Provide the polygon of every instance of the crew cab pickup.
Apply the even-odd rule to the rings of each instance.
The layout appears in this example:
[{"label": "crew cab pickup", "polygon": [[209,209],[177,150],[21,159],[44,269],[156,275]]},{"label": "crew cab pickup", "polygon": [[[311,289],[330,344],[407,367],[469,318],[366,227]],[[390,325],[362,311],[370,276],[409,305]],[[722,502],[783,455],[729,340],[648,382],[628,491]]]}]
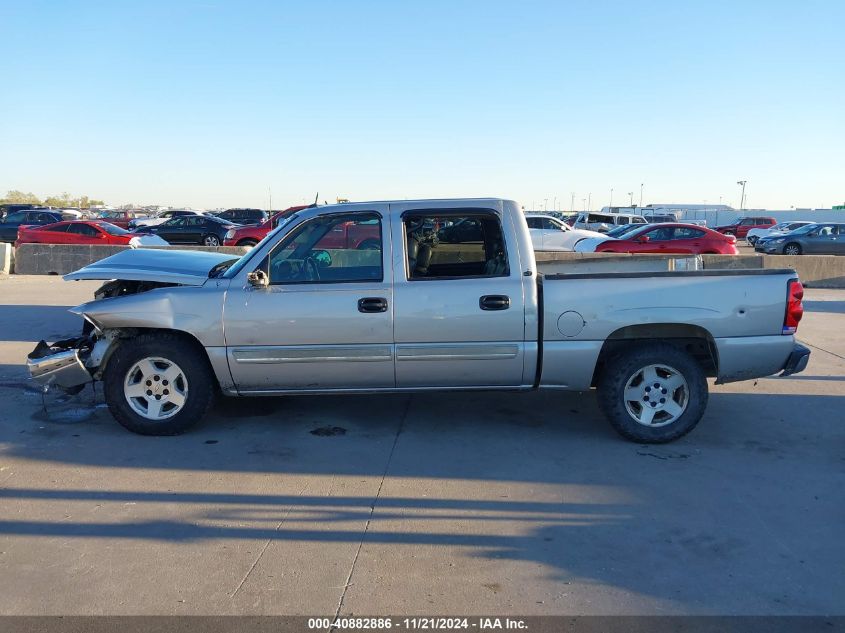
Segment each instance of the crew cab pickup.
[{"label": "crew cab pickup", "polygon": [[[793,270],[751,270],[542,274],[537,265],[525,217],[516,203],[498,198],[355,203],[309,208],[290,214],[252,250],[238,260],[216,253],[135,250],[122,252],[65,276],[65,280],[106,279],[93,301],[71,309],[87,321],[81,337],[49,344],[42,341],[27,358],[31,376],[39,383],[76,391],[92,380],[103,379],[106,403],[116,420],[131,431],[158,436],[182,433],[203,417],[218,391],[227,396],[542,389],[586,391],[596,387],[601,408],[618,433],[637,442],[667,442],[688,433],[702,418],[708,398],[708,376],[720,383],[804,370],[811,352],[793,339],[802,314],[802,287]],[[363,249],[333,237],[338,226],[347,234],[365,234],[372,243]],[[461,231],[469,220],[481,230]]]}]

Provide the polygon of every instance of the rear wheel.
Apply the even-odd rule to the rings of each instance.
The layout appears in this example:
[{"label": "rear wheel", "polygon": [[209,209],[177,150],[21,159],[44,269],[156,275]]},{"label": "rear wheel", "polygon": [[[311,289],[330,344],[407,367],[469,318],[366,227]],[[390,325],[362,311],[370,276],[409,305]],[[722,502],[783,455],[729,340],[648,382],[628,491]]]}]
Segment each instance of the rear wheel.
[{"label": "rear wheel", "polygon": [[783,253],[786,255],[802,255],[802,250],[800,244],[796,243],[789,243],[785,245]]},{"label": "rear wheel", "polygon": [[683,350],[668,344],[653,343],[648,345],[633,345],[610,359],[598,382],[598,403],[610,423],[619,434],[630,440],[643,443],[665,443],[681,437],[692,430],[703,416],[708,398],[708,388],[704,372],[696,360]]},{"label": "rear wheel", "polygon": [[237,246],[248,247],[253,247],[258,243],[256,240],[252,239],[244,239],[237,243]]},{"label": "rear wheel", "polygon": [[214,235],[206,235],[203,239],[203,245],[209,247],[215,247],[220,246],[220,241],[218,237]]},{"label": "rear wheel", "polygon": [[129,430],[144,435],[174,435],[182,433],[200,420],[209,408],[214,394],[214,375],[202,351],[180,336],[168,333],[142,335],[122,342],[111,357],[103,377],[105,399],[111,413],[120,424]]}]

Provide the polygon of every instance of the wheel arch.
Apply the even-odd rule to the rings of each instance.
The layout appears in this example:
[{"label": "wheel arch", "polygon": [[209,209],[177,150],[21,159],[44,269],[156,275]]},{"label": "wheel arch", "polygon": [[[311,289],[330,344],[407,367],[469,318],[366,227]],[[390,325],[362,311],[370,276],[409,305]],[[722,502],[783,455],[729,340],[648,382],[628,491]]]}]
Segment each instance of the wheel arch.
[{"label": "wheel arch", "polygon": [[96,368],[92,368],[95,378],[100,379],[107,367],[110,359],[123,341],[131,340],[143,335],[169,335],[184,341],[193,347],[201,358],[205,359],[216,379],[216,390],[230,386],[232,381],[228,366],[225,362],[225,352],[223,356],[224,363],[216,362],[208,350],[195,335],[183,330],[168,328],[136,327],[106,329],[101,339],[110,341],[100,353],[98,358],[94,359],[97,364]]},{"label": "wheel arch", "polygon": [[632,346],[645,346],[657,342],[670,344],[690,354],[702,368],[706,376],[713,377],[718,376],[718,353],[714,338],[708,330],[700,326],[682,323],[649,323],[629,325],[619,328],[610,334],[605,340],[599,353],[591,384],[595,386],[608,360],[624,349],[628,349]]}]

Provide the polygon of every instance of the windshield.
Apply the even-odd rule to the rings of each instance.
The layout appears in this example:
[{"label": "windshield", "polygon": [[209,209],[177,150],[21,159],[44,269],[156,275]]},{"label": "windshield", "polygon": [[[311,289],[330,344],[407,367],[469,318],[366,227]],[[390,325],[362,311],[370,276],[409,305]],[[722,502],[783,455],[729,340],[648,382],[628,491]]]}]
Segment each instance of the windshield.
[{"label": "windshield", "polygon": [[[605,235],[612,237],[617,237],[634,230],[630,225],[620,225],[608,231]],[[641,228],[640,226],[635,228]]]},{"label": "windshield", "polygon": [[[255,255],[267,241],[273,239],[278,232],[292,222],[291,221],[298,217],[298,214],[294,213],[284,218],[280,219],[276,228],[269,232],[262,240],[239,259],[232,261],[232,265],[228,267],[222,275],[223,278],[230,279],[237,275]],[[220,273],[219,268],[216,273]],[[213,268],[211,272],[215,272]]]},{"label": "windshield", "polygon": [[98,225],[100,228],[111,235],[117,235],[115,236],[126,235],[130,232],[107,222],[99,222]]},{"label": "windshield", "polygon": [[805,234],[819,227],[820,225],[816,223],[806,225],[802,226],[794,230],[789,233],[791,235]]},{"label": "windshield", "polygon": [[[629,239],[638,233],[642,232],[647,228],[649,228],[648,225],[639,224],[632,226],[626,226],[618,227],[607,233],[606,235],[619,239]],[[623,232],[618,230],[624,228]]]}]

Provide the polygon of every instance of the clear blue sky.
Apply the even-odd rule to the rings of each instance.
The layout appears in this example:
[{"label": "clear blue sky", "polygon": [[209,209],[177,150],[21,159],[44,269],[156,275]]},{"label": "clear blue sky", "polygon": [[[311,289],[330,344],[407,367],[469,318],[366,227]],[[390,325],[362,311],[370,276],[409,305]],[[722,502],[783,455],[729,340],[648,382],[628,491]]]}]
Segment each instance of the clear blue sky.
[{"label": "clear blue sky", "polygon": [[104,198],[108,203],[153,203],[201,207],[266,206],[269,186],[276,208],[320,195],[321,200],[496,195],[551,207],[556,195],[568,209],[573,191],[578,209],[590,191],[594,207],[607,204],[612,186],[616,204],[645,182],[644,202],[739,203],[738,179],[748,179],[748,202],[751,207],[828,206],[845,202],[845,1],[829,1],[585,2],[408,1],[184,2],[51,2],[0,0],[3,93],[0,99],[0,190],[19,189],[45,195],[64,191]]}]

